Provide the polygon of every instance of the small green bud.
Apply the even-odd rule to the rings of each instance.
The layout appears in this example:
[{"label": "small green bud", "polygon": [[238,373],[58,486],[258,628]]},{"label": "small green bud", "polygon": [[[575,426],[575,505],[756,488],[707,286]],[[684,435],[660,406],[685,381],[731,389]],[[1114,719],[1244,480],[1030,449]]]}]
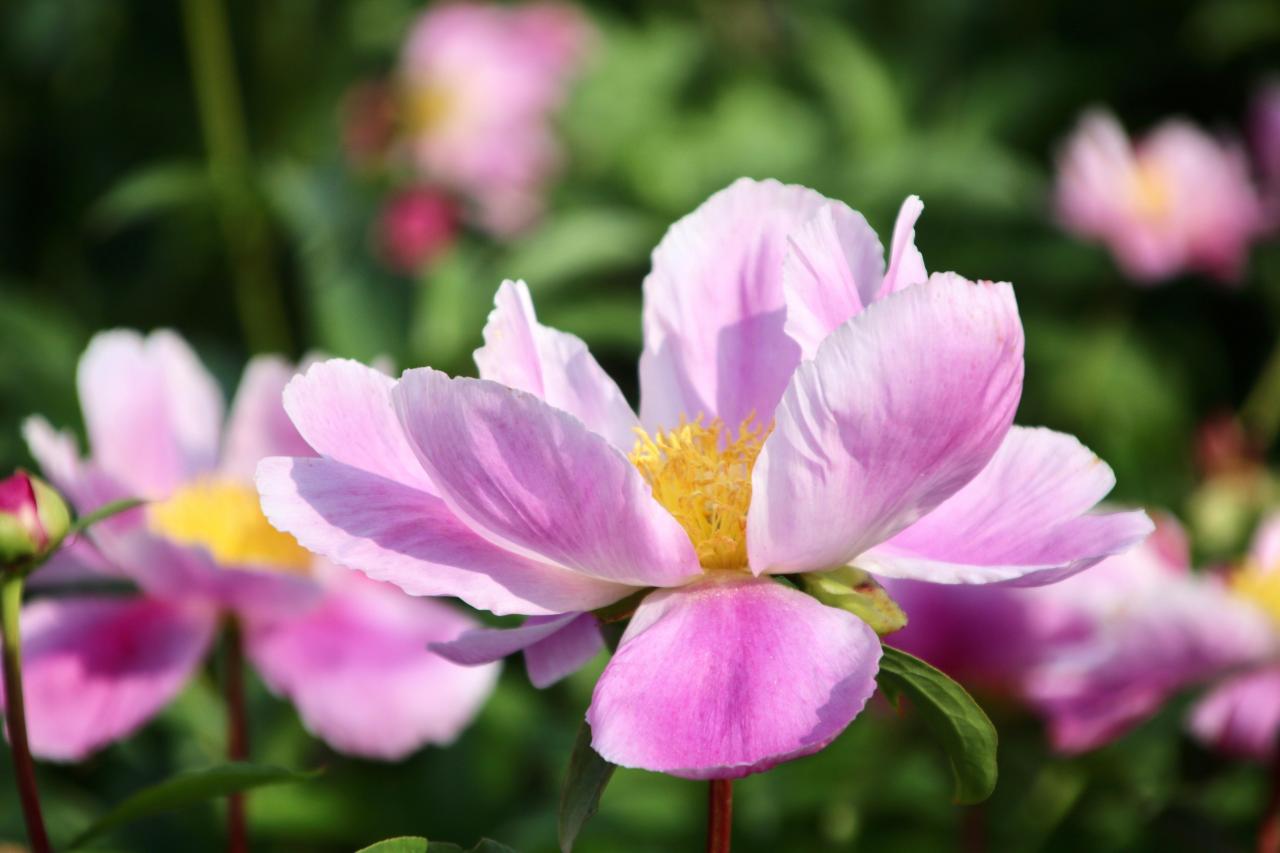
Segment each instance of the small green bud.
[{"label": "small green bud", "polygon": [[37,563],[50,554],[60,545],[71,524],[70,513],[60,495],[44,481],[22,470],[18,471],[0,482],[0,567],[5,569]]},{"label": "small green bud", "polygon": [[865,571],[849,566],[845,566],[834,570],[803,574],[799,576],[803,589],[823,604],[850,612],[864,621],[881,637],[901,629],[907,625],[907,615],[881,586]]}]

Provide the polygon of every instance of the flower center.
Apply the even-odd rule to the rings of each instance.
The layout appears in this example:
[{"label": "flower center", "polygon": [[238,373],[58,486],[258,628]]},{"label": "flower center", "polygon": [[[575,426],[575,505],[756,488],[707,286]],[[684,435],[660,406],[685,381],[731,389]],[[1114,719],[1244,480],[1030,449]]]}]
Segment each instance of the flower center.
[{"label": "flower center", "polygon": [[1168,183],[1157,165],[1139,160],[1130,187],[1130,197],[1139,216],[1148,221],[1159,221],[1165,219],[1170,212],[1171,200]]},{"label": "flower center", "polygon": [[407,128],[413,134],[428,133],[439,128],[448,118],[456,106],[456,98],[449,88],[436,83],[420,83],[409,87],[405,95],[404,117]]},{"label": "flower center", "polygon": [[701,421],[685,422],[675,429],[655,432],[652,436],[637,427],[638,440],[629,457],[651,486],[654,498],[675,517],[689,535],[702,566],[708,569],[745,569],[747,565],[746,520],[751,498],[751,472],[764,440],[772,429],[753,424],[753,416],[748,416],[733,438],[719,418],[704,426]]},{"label": "flower center", "polygon": [[313,557],[290,536],[273,528],[262,513],[257,493],[250,487],[235,481],[216,479],[202,479],[179,488],[171,497],[148,508],[148,524],[151,531],[181,545],[197,545],[206,548],[216,561],[223,565],[252,566],[304,574],[309,571]]},{"label": "flower center", "polygon": [[1266,569],[1250,562],[1230,576],[1229,583],[1233,592],[1249,600],[1259,607],[1276,623],[1280,625],[1280,568]]}]

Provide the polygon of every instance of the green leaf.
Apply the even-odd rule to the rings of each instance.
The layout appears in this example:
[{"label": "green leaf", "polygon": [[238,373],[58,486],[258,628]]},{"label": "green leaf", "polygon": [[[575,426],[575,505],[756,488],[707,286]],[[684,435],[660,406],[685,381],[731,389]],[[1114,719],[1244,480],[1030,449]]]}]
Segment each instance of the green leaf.
[{"label": "green leaf", "polygon": [[427,853],[429,846],[431,851],[447,850],[452,845],[436,844],[429,845],[427,838],[419,837],[402,836],[383,840],[358,850],[357,853]]},{"label": "green leaf", "polygon": [[[513,848],[490,839],[482,839],[473,847],[467,850],[456,844],[444,842],[433,842],[427,843],[425,839],[409,838],[405,839],[389,839],[395,841],[423,842],[424,847],[391,847],[383,848],[378,845],[366,849],[371,851],[376,849],[376,853],[420,853],[425,850],[429,853],[517,853]],[[381,845],[389,842],[380,842]]]},{"label": "green leaf", "polygon": [[960,685],[932,666],[898,649],[884,645],[877,681],[889,699],[895,703],[904,695],[910,698],[928,727],[941,742],[949,757],[955,780],[955,798],[959,804],[973,804],[985,800],[993,792],[997,779],[997,732],[984,711]]},{"label": "green leaf", "polygon": [[614,772],[616,766],[604,760],[591,746],[591,730],[585,719],[580,727],[570,760],[565,783],[562,790],[558,820],[558,832],[561,851],[568,853],[572,850],[575,840],[585,824],[598,810],[600,799]]},{"label": "green leaf", "polygon": [[179,161],[150,165],[123,178],[95,203],[90,212],[90,222],[107,232],[115,231],[145,219],[157,216],[183,206],[209,203],[214,196],[206,165],[197,161]]},{"label": "green leaf", "polygon": [[850,612],[868,624],[878,635],[882,636],[904,628],[907,623],[907,615],[880,585],[865,571],[849,566],[830,571],[801,574],[799,578],[804,590],[823,604]]},{"label": "green leaf", "polygon": [[80,534],[93,525],[108,518],[138,507],[146,502],[141,499],[130,498],[110,502],[87,514],[79,517],[73,522],[68,530],[68,535]]},{"label": "green leaf", "polygon": [[179,810],[202,801],[264,786],[304,781],[318,774],[301,772],[276,767],[239,763],[230,763],[201,770],[184,772],[142,790],[120,803],[79,834],[65,849],[70,850],[79,848],[110,830],[137,820],[165,812]]},{"label": "green leaf", "polygon": [[499,278],[524,279],[537,297],[545,297],[571,281],[630,267],[644,267],[650,251],[662,235],[662,224],[651,216],[620,209],[596,207],[566,212],[553,217],[530,235],[520,240],[498,265]]}]

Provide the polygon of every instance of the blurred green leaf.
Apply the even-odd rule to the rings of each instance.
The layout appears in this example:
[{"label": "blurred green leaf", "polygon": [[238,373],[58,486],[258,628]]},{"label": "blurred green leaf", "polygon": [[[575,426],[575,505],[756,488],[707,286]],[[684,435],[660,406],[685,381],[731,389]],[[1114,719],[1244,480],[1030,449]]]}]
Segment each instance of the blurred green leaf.
[{"label": "blurred green leaf", "polygon": [[558,834],[561,851],[570,853],[581,830],[598,809],[601,797],[617,767],[599,756],[591,746],[591,730],[585,719],[580,725],[571,756],[565,781],[561,794],[558,822]]},{"label": "blurred green leaf", "polygon": [[642,264],[662,233],[663,223],[650,215],[632,210],[584,207],[553,216],[532,234],[518,242],[498,265],[501,278],[524,279],[538,297],[553,292],[572,280],[637,264]]},{"label": "blurred green leaf", "polygon": [[102,196],[89,211],[89,221],[93,226],[108,232],[119,230],[145,219],[156,217],[183,206],[210,204],[214,197],[213,186],[206,166],[200,161],[175,161],[150,165],[123,178]]},{"label": "blurred green leaf", "polygon": [[819,87],[835,121],[854,144],[864,150],[886,149],[896,144],[906,133],[906,118],[903,112],[904,99],[894,83],[895,76],[880,58],[853,31],[824,20],[812,20],[803,28],[799,53],[804,66]]},{"label": "blurred green leaf", "polygon": [[565,302],[554,302],[539,309],[542,321],[552,327],[577,335],[594,348],[614,347],[638,350],[642,344],[641,318],[642,302],[638,291],[624,295],[614,296],[588,296]]},{"label": "blurred green leaf", "polygon": [[232,763],[216,767],[181,773],[169,779],[140,791],[117,805],[74,838],[64,849],[77,849],[111,830],[140,819],[171,811],[182,809],[202,801],[264,786],[305,781],[314,777],[316,773],[305,773],[281,768],[240,763]]},{"label": "blurred green leaf", "polygon": [[[428,840],[422,837],[415,837],[403,836],[399,837],[386,839],[360,849],[357,853],[427,853],[429,847]],[[430,844],[431,851],[447,849],[447,845],[437,844]]]},{"label": "blurred green leaf", "polygon": [[[426,849],[431,853],[517,853],[513,848],[490,839],[482,839],[474,846],[468,850],[456,844],[445,842],[430,842]],[[405,848],[404,853],[419,853],[418,848]],[[399,848],[394,848],[388,851],[381,851],[378,853],[400,853]]]},{"label": "blurred green leaf", "polygon": [[997,732],[986,714],[960,685],[932,666],[898,649],[884,645],[877,681],[890,700],[896,702],[904,695],[910,699],[928,727],[941,742],[951,762],[955,783],[955,800],[961,804],[979,803],[991,795],[997,780]]}]

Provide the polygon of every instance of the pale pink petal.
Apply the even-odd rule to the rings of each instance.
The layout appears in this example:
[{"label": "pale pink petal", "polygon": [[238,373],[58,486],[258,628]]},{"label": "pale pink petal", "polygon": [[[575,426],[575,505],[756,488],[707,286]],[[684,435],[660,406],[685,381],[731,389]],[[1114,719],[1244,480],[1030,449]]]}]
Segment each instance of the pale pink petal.
[{"label": "pale pink petal", "polygon": [[1273,757],[1280,734],[1280,667],[1271,666],[1229,679],[1198,702],[1192,710],[1189,725],[1195,736],[1203,742],[1232,755],[1263,760]]},{"label": "pale pink petal", "polygon": [[496,682],[499,666],[462,667],[428,650],[429,643],[451,639],[476,623],[448,604],[408,596],[396,589],[351,574],[335,583],[319,606],[297,618],[248,625],[247,654],[269,687],[292,700],[308,729],[340,752],[371,758],[397,761],[428,743],[452,742],[477,714]]},{"label": "pale pink petal", "polygon": [[158,713],[181,690],[203,660],[217,624],[212,611],[179,607],[151,599],[80,598],[37,601],[24,608],[22,617],[24,694],[31,751],[43,759],[77,762],[107,744],[126,737]]},{"label": "pale pink petal", "polygon": [[1256,568],[1265,571],[1280,571],[1280,512],[1274,512],[1262,520],[1255,533],[1249,551],[1249,558]]},{"label": "pale pink petal", "polygon": [[281,358],[273,356],[256,356],[246,366],[233,402],[227,426],[227,433],[220,467],[223,473],[245,481],[252,479],[258,462],[268,456],[313,456],[311,448],[298,432],[285,411],[282,400],[284,389],[297,371],[295,366]]},{"label": "pale pink petal", "polygon": [[639,471],[605,439],[586,429],[580,421],[532,396],[485,380],[454,378],[425,367],[406,372],[392,394],[396,408],[425,469],[454,514],[493,542],[589,576],[636,586],[675,586],[702,571],[687,533],[655,500]]},{"label": "pale pink petal", "polygon": [[494,381],[531,394],[580,419],[587,428],[607,438],[616,447],[629,452],[635,445],[638,420],[615,383],[598,364],[580,339],[538,323],[527,285],[522,281],[504,281],[495,298],[495,306],[484,329],[485,345],[474,353],[481,378]]},{"label": "pale pink petal", "polygon": [[223,414],[223,400],[218,386],[186,342],[173,332],[158,330],[145,338],[134,331],[118,330],[96,334],[80,360],[77,385],[93,460],[136,495],[151,498],[163,497],[184,480],[212,469],[217,460]]},{"label": "pale pink petal", "polygon": [[1008,284],[975,284],[945,273],[879,301],[828,337],[813,360],[802,363],[778,408],[775,428],[765,443],[753,471],[753,498],[748,516],[747,539],[752,571],[781,573],[825,569],[842,565],[909,526],[962,488],[989,462],[1007,433],[1021,393],[1023,334],[1012,289]]},{"label": "pale pink petal", "polygon": [[631,594],[630,586],[592,578],[499,548],[470,530],[437,497],[396,482],[328,459],[273,458],[261,462],[257,482],[264,512],[274,526],[294,536],[304,547],[376,579],[390,582],[412,595],[453,595],[475,607],[498,613],[544,614],[600,607]]},{"label": "pale pink petal", "polygon": [[108,474],[80,458],[74,434],[67,430],[57,431],[42,417],[34,416],[26,419],[22,425],[22,432],[29,451],[38,464],[44,477],[69,500],[78,513],[85,513],[112,501],[130,496],[125,487]]},{"label": "pale pink petal", "polygon": [[736,574],[731,578],[709,579],[681,589],[657,591],[642,602],[596,687],[588,715],[595,751],[612,763],[695,779],[740,777],[822,749],[854,719],[873,692],[881,649],[876,633],[852,614],[824,606],[806,594],[767,579]]},{"label": "pale pink petal", "polygon": [[523,652],[530,681],[538,688],[548,687],[580,668],[597,654],[604,645],[597,620],[591,614],[567,613],[553,616],[530,617],[521,627],[509,629],[479,628],[466,632],[450,642],[434,643],[431,648],[445,658],[461,665],[472,666],[497,661],[517,652]]},{"label": "pale pink petal", "polygon": [[1049,584],[1086,568],[1141,541],[1155,528],[1144,512],[1090,512],[1115,484],[1113,471],[1074,437],[1044,429],[1013,427],[996,454],[979,475],[924,518],[860,557],[857,565],[883,577],[911,578],[941,583],[985,583],[1018,580],[1019,585]]},{"label": "pale pink petal", "polygon": [[908,197],[901,207],[895,224],[888,266],[881,286],[875,298],[881,298],[910,286],[925,282],[929,277],[921,254],[914,244],[914,225],[923,211],[923,202],[915,195]]},{"label": "pale pink petal", "polygon": [[299,433],[316,453],[342,463],[418,489],[433,491],[430,480],[422,468],[409,444],[392,405],[391,391],[396,381],[375,369],[350,360],[334,359],[318,363],[290,381],[284,392],[284,406]]},{"label": "pale pink petal", "polygon": [[789,249],[789,237],[834,202],[807,188],[744,178],[715,194],[693,212],[673,225],[653,252],[653,268],[645,281],[644,331],[645,345],[640,364],[642,421],[649,428],[675,426],[681,418],[718,417],[734,429],[751,413],[767,423],[800,357],[798,346],[784,331],[786,310],[783,288],[783,263]]}]

